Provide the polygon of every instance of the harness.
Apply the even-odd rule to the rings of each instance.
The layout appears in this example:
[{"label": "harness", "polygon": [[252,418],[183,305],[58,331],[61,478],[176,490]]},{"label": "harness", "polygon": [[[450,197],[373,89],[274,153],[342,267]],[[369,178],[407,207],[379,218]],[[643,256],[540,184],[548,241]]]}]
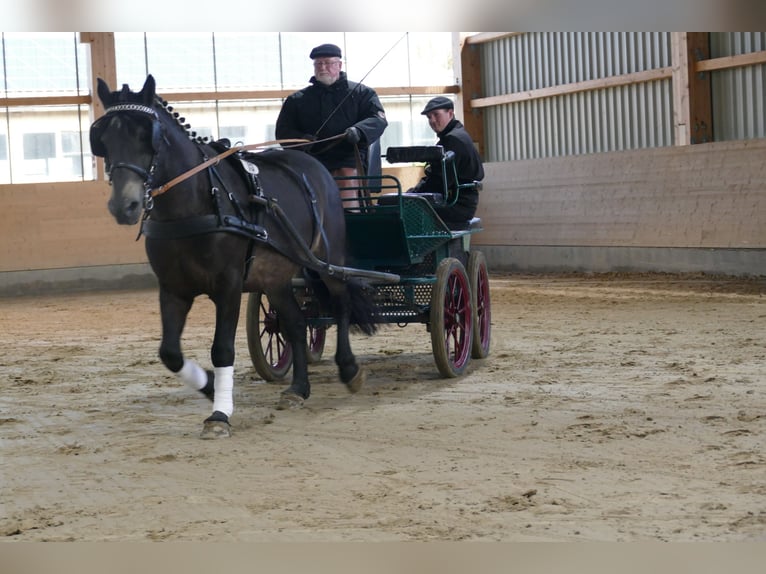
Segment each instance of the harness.
[{"label": "harness", "polygon": [[[157,187],[154,182],[161,150],[170,145],[157,111],[152,107],[134,103],[121,103],[108,107],[104,115],[91,125],[90,141],[93,154],[104,158],[110,185],[112,172],[116,169],[128,169],[143,179],[143,213],[136,241],[142,234],[151,239],[177,239],[212,233],[233,233],[249,239],[246,274],[252,261],[255,242],[266,244],[299,265],[318,271],[333,273],[333,267],[319,260],[303,240],[276,200],[265,195],[256,161],[269,161],[265,154],[246,153],[248,149],[260,148],[277,143],[302,145],[306,140],[284,140],[248,146],[229,147],[220,141],[210,145],[220,153],[209,159],[201,148],[202,163]],[[148,169],[129,162],[110,163],[100,138],[112,116],[118,113],[135,113],[150,116],[152,127],[152,158]],[[170,221],[151,220],[154,198],[187,179],[206,170],[211,180],[210,195],[213,213]],[[329,249],[315,192],[304,174],[299,174],[288,165],[273,163],[289,175],[308,193],[314,229],[311,245],[316,246],[322,243]],[[239,161],[231,163],[248,187],[247,205],[243,206],[228,188],[218,169],[220,161],[234,154]],[[266,228],[262,225],[263,215],[268,212],[273,215],[299,253],[272,240]],[[224,214],[223,202],[227,200],[235,214]]]}]

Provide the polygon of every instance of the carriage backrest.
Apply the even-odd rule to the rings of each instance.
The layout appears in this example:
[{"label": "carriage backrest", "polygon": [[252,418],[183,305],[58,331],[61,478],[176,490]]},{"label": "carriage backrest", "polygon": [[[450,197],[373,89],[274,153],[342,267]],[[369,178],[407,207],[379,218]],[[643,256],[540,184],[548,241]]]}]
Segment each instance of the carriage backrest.
[{"label": "carriage backrest", "polygon": [[[349,254],[355,264],[367,268],[382,268],[413,265],[420,262],[429,254],[452,238],[452,233],[436,213],[426,198],[413,194],[392,193],[379,198],[377,203],[360,212],[346,211],[346,222]],[[384,197],[390,201],[379,201]]]}]

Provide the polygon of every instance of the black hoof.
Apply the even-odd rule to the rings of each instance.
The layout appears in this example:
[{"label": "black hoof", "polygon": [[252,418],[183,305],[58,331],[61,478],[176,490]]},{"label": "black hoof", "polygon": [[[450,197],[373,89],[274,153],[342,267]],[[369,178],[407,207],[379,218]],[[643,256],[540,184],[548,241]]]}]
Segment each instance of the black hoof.
[{"label": "black hoof", "polygon": [[231,426],[227,415],[219,411],[216,411],[204,421],[202,433],[200,435],[202,439],[210,439],[227,438],[231,436]]},{"label": "black hoof", "polygon": [[304,398],[294,393],[290,392],[283,392],[276,406],[276,410],[291,410],[298,409],[302,407],[304,403]]},{"label": "black hoof", "polygon": [[364,369],[359,368],[355,376],[349,381],[345,383],[350,393],[355,393],[359,391],[365,383],[367,374]]},{"label": "black hoof", "polygon": [[340,376],[341,380],[347,387],[351,393],[355,393],[360,390],[366,380],[366,371],[356,364],[352,364],[340,369]]}]

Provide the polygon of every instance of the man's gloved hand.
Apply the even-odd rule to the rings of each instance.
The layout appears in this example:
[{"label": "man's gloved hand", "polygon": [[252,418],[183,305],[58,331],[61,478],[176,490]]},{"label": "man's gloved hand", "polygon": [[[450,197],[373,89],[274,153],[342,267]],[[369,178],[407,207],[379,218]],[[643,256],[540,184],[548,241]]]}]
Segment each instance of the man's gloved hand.
[{"label": "man's gloved hand", "polygon": [[359,129],[355,127],[351,127],[345,130],[345,139],[350,143],[355,145],[360,141],[361,135]]}]

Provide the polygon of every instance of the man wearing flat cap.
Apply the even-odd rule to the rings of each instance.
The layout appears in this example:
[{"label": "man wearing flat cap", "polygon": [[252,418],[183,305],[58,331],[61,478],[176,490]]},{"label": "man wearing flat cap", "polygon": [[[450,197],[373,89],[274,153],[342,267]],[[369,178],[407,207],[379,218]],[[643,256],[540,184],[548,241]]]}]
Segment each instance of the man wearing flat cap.
[{"label": "man wearing flat cap", "polygon": [[[454,117],[454,104],[448,97],[438,96],[428,102],[421,113],[427,117],[429,125],[438,137],[437,145],[442,146],[445,151],[452,151],[455,155],[455,166],[459,184],[465,184],[482,180],[484,176],[482,161],[470,135],[459,120]],[[469,186],[461,188],[457,202],[451,206],[436,206],[436,211],[447,224],[459,224],[469,220],[474,216],[480,195],[477,189]],[[445,189],[442,172],[441,163],[429,163],[426,167],[424,176],[410,192],[443,194]],[[455,193],[454,181],[448,181],[448,191]]]},{"label": "man wearing flat cap", "polygon": [[[367,154],[369,146],[380,138],[388,124],[384,110],[375,91],[363,84],[350,81],[342,70],[341,49],[335,44],[322,44],[312,49],[308,57],[313,60],[314,74],[310,80],[310,85],[292,94],[285,99],[277,119],[275,134],[278,139],[300,138],[313,141],[342,136],[336,139],[318,142],[304,149],[319,159],[334,176],[356,177],[368,162]],[[358,181],[351,179],[338,181],[342,197],[357,197],[358,191],[352,189],[345,192],[344,188],[358,186]],[[355,207],[354,202],[344,202],[344,207]]]}]

